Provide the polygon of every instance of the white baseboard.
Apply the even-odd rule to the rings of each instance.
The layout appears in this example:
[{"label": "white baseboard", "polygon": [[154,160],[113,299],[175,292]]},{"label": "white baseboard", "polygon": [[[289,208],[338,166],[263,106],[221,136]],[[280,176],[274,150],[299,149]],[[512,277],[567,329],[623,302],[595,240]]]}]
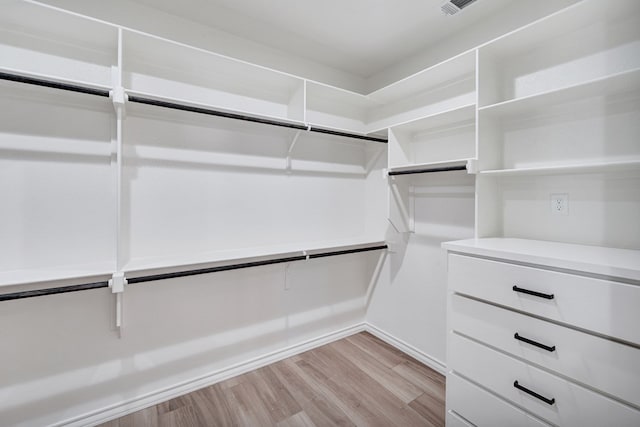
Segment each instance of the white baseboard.
[{"label": "white baseboard", "polygon": [[129,414],[148,407],[214,384],[301,353],[357,333],[366,330],[366,324],[363,322],[281,349],[231,366],[148,394],[57,423],[51,426],[94,426]]},{"label": "white baseboard", "polygon": [[411,356],[445,376],[446,368],[445,364],[386,332],[371,324],[363,322],[282,349],[231,366],[154,392],[57,423],[52,426],[92,426],[106,422],[171,399],[214,384],[287,358],[360,332],[366,331],[399,350]]},{"label": "white baseboard", "polygon": [[446,376],[446,365],[441,361],[425,353],[411,345],[397,338],[383,330],[367,322],[365,330],[385,342],[412,357],[418,360],[441,374]]}]

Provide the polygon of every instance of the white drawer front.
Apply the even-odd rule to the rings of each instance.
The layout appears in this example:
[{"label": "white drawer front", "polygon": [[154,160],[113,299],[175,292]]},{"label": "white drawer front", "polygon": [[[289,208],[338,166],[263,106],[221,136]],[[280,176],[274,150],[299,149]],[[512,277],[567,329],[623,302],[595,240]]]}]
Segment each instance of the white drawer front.
[{"label": "white drawer front", "polygon": [[[640,412],[609,398],[522,362],[511,357],[450,332],[449,341],[448,366],[454,371],[480,384],[551,423],[562,426],[601,427],[599,426],[636,427],[640,425]],[[549,404],[538,398],[517,389],[514,385],[515,380],[521,385],[547,399],[555,399],[554,404]]]},{"label": "white drawer front", "polygon": [[[450,302],[449,328],[517,356],[618,397],[640,407],[640,350],[635,348],[574,330],[457,295],[452,295]],[[516,333],[523,339],[528,339],[556,349],[552,352],[514,338]]]},{"label": "white drawer front", "polygon": [[[449,287],[454,291],[551,319],[563,322],[634,343],[640,343],[640,309],[640,286],[619,283],[574,275],[453,254],[449,254]],[[553,296],[553,300],[514,291],[513,286]]]},{"label": "white drawer front", "polygon": [[446,415],[445,423],[446,427],[474,427],[473,425],[467,422],[451,411],[448,411]]},{"label": "white drawer front", "polygon": [[468,427],[468,424],[456,417],[459,424],[449,422],[449,411],[455,412],[478,427],[511,427],[515,426],[530,427],[547,427],[548,425],[510,404],[475,385],[453,374],[447,374],[447,405],[449,409],[447,419],[447,427],[459,425]]}]

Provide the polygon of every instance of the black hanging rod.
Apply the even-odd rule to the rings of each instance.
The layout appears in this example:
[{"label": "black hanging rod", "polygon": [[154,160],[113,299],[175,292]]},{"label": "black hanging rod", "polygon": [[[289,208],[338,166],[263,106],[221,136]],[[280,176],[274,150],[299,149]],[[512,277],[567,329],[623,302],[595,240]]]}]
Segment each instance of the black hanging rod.
[{"label": "black hanging rod", "polygon": [[147,276],[136,277],[127,279],[127,284],[133,284],[161,280],[198,275],[253,267],[298,261],[309,259],[348,254],[377,250],[386,249],[388,245],[378,245],[380,246],[362,248],[311,254],[307,256],[303,255],[266,260],[212,267],[207,268],[181,271]]},{"label": "black hanging rod", "polygon": [[61,287],[49,288],[26,291],[17,292],[4,294],[0,294],[0,301],[4,301],[29,298],[50,295],[73,292],[95,289],[101,288],[105,288],[109,286],[108,281],[98,282],[85,284],[73,285]]},{"label": "black hanging rod", "polygon": [[415,174],[430,173],[450,171],[454,171],[465,170],[467,169],[466,165],[462,165],[460,166],[437,167],[431,168],[415,169],[411,170],[401,171],[389,171],[388,174],[390,176],[402,175]]},{"label": "black hanging rod", "polygon": [[260,261],[258,261],[221,266],[199,269],[182,271],[131,278],[127,278],[127,284],[133,284],[161,280],[198,275],[226,271],[275,264],[303,260],[307,257],[302,255],[298,256]]},{"label": "black hanging rod", "polygon": [[212,109],[208,108],[198,107],[182,104],[133,95],[128,95],[128,100],[132,102],[196,113],[263,124],[308,131],[339,136],[376,142],[387,143],[387,139],[383,138],[332,130],[307,126],[300,124],[262,118]]},{"label": "black hanging rod", "polygon": [[[377,246],[328,252],[306,255],[302,255],[242,263],[199,269],[189,270],[153,275],[128,278],[127,283],[132,284],[190,276],[255,267],[324,257],[387,249],[387,244]],[[0,294],[0,301],[5,301],[72,292],[88,290],[109,287],[108,281],[91,283],[34,290],[17,292],[4,294]]]},{"label": "black hanging rod", "polygon": [[105,89],[99,89],[58,82],[44,79],[23,76],[4,72],[0,72],[0,79],[10,81],[34,85],[81,93],[94,95],[109,98],[109,91]]},{"label": "black hanging rod", "polygon": [[310,254],[309,257],[311,259],[324,257],[342,255],[362,252],[378,250],[386,249],[389,247],[385,244],[386,245],[381,245],[372,247],[344,250],[328,252],[314,254]]}]

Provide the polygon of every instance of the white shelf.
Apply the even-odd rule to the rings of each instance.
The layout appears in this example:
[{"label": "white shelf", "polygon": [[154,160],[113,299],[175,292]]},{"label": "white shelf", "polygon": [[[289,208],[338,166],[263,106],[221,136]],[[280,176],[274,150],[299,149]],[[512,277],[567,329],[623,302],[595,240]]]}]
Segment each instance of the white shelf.
[{"label": "white shelf", "polygon": [[127,277],[138,277],[148,275],[195,269],[201,269],[219,266],[260,261],[278,258],[299,256],[334,251],[350,250],[373,246],[384,245],[386,241],[371,239],[353,239],[310,243],[306,245],[300,244],[277,245],[265,247],[244,248],[237,250],[211,252],[188,256],[144,258],[133,260],[126,264],[123,269]]},{"label": "white shelf", "polygon": [[392,129],[411,134],[435,131],[450,127],[451,125],[463,123],[468,123],[473,121],[475,117],[475,103],[463,105],[442,111],[436,112],[420,118],[396,125],[392,126]]},{"label": "white shelf", "polygon": [[572,174],[587,173],[602,173],[635,170],[640,172],[640,160],[632,160],[628,161],[622,161],[595,163],[561,165],[532,167],[527,167],[511,169],[485,170],[478,173],[482,175],[496,176],[543,175]]},{"label": "white shelf", "polygon": [[20,70],[20,74],[30,74],[48,76],[52,78],[81,82],[88,82],[92,85],[109,85],[111,81],[111,67],[117,64],[118,31],[116,27],[88,18],[40,5],[16,0],[3,1],[0,17],[0,56],[5,69]]},{"label": "white shelf", "polygon": [[614,20],[638,10],[639,3],[635,0],[620,0],[605,2],[598,0],[583,0],[577,3],[522,27],[488,42],[480,46],[481,52],[496,58],[517,54],[529,50],[542,43],[551,41],[558,37],[593,23]]},{"label": "white shelf", "polygon": [[446,83],[458,80],[475,72],[475,50],[470,50],[427,68],[415,74],[370,93],[368,96],[373,100],[383,103],[389,104],[415,97],[417,93],[428,91]]},{"label": "white shelf", "polygon": [[635,69],[624,72],[618,73],[586,82],[557,89],[533,95],[506,101],[478,108],[479,114],[488,117],[498,117],[505,118],[545,111],[549,107],[563,103],[594,97],[607,96],[626,92],[640,88],[640,69]]},{"label": "white shelf", "polygon": [[443,243],[442,247],[452,252],[503,259],[511,261],[577,271],[601,275],[609,277],[640,281],[640,250],[622,249],[533,240],[510,238],[483,238],[481,239],[470,239]]},{"label": "white shelf", "polygon": [[57,75],[45,74],[37,72],[33,72],[28,70],[12,68],[4,66],[0,66],[0,72],[10,74],[17,75],[29,78],[39,79],[59,83],[78,86],[85,88],[90,88],[108,91],[112,90],[112,86],[108,84],[103,84],[86,80],[65,78]]},{"label": "white shelf", "polygon": [[469,163],[474,159],[456,159],[454,160],[443,161],[435,162],[431,162],[415,164],[396,166],[388,169],[388,172],[401,172],[417,170],[423,169],[440,168],[461,166],[465,166],[471,169]]},{"label": "white shelf", "polygon": [[313,82],[306,82],[306,120],[308,124],[339,130],[364,134],[370,133],[367,127],[367,112],[378,104],[364,95]]},{"label": "white shelf", "polygon": [[304,80],[287,74],[230,58],[208,51],[150,35],[125,30],[123,40],[123,84],[126,89],[140,93],[154,94],[158,97],[177,100],[263,116],[302,121],[304,117]]},{"label": "white shelf", "polygon": [[50,283],[51,282],[65,282],[65,284],[74,284],[66,282],[78,282],[82,279],[91,281],[92,280],[97,281],[110,279],[115,269],[114,263],[106,262],[102,263],[35,268],[14,270],[0,272],[0,287]]}]

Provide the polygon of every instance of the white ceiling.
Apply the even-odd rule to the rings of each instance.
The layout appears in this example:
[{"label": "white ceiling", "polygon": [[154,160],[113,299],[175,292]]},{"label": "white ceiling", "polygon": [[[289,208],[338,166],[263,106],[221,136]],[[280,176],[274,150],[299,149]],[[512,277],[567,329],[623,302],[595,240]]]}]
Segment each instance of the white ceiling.
[{"label": "white ceiling", "polygon": [[298,57],[302,57],[365,79],[420,53],[442,40],[447,39],[497,13],[509,3],[516,0],[479,0],[455,16],[444,16],[439,8],[445,0],[187,0],[134,0],[138,3],[218,29],[242,38],[254,41]]}]

